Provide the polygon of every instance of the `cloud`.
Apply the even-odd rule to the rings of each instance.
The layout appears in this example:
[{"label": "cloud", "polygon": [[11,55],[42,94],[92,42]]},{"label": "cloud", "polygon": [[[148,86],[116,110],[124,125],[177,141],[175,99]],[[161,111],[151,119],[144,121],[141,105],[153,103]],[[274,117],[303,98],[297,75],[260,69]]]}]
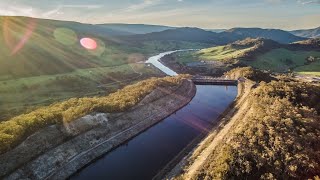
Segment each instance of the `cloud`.
[{"label": "cloud", "polygon": [[320,0],[298,0],[298,3],[305,5],[310,4],[320,4]]},{"label": "cloud", "polygon": [[[305,5],[310,4],[320,4],[320,0],[296,0],[295,2],[299,4]],[[274,4],[278,4],[286,2],[290,2],[290,1],[288,0],[265,0],[265,2],[266,2]],[[291,2],[291,4],[292,2],[291,0]]]},{"label": "cloud", "polygon": [[162,1],[158,0],[143,0],[143,2],[135,4],[130,5],[129,7],[124,10],[128,12],[129,12],[141,10],[145,9],[149,7],[154,6],[160,3]]},{"label": "cloud", "polygon": [[55,8],[51,10],[47,11],[42,14],[42,16],[48,18],[53,16],[58,15],[64,14],[63,10],[68,8],[71,9],[69,8],[76,9],[76,8],[83,9],[87,9],[89,10],[94,9],[98,9],[103,7],[103,5],[94,5],[84,4],[80,5],[76,4],[67,4],[63,5],[59,5]]},{"label": "cloud", "polygon": [[5,6],[1,4],[0,5],[0,14],[3,15],[14,16],[16,15],[31,16],[35,15],[35,9],[31,7],[27,6]]},{"label": "cloud", "polygon": [[84,5],[83,4],[81,5],[71,4],[68,4],[60,6],[63,8],[78,8],[93,9],[98,9],[103,7],[103,5],[92,5],[88,4]]}]

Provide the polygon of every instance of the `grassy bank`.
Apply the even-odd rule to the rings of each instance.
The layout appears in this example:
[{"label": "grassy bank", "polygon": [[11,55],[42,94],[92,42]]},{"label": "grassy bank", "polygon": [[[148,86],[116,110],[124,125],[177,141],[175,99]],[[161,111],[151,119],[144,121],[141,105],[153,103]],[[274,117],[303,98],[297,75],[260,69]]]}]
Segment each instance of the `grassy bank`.
[{"label": "grassy bank", "polygon": [[119,112],[127,110],[135,105],[144,97],[157,87],[162,86],[171,86],[180,84],[185,76],[181,76],[177,77],[153,78],[126,87],[105,97],[79,98],[73,98],[60,103],[56,103],[46,107],[40,108],[27,114],[21,115],[0,123],[0,154],[10,149],[27,137],[29,135],[48,125],[63,123],[68,123],[68,122],[93,112]]}]

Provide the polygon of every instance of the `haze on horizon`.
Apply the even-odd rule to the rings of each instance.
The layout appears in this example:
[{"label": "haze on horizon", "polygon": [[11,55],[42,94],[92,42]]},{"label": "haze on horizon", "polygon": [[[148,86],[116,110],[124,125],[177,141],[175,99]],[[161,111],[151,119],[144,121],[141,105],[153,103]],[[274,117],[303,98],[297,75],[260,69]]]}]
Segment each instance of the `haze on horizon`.
[{"label": "haze on horizon", "polygon": [[225,0],[221,1],[215,0],[125,0],[118,1],[112,0],[79,0],[75,1],[71,0],[58,0],[54,1],[44,0],[35,1],[25,0],[1,0],[0,5],[0,15],[19,16],[28,16],[40,18],[75,21],[86,23],[99,24],[105,23],[156,24],[175,26],[190,26],[203,28],[218,29],[238,27],[250,27],[277,28],[290,30],[314,28],[320,26],[320,0]]}]

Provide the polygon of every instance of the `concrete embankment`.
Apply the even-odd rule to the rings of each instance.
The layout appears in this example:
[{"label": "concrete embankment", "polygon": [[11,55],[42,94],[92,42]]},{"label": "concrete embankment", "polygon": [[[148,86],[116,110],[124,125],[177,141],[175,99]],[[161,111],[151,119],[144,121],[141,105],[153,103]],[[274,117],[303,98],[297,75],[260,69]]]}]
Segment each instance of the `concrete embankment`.
[{"label": "concrete embankment", "polygon": [[50,126],[34,134],[13,150],[4,154],[0,155],[0,177],[4,179],[65,179],[83,167],[112,149],[127,141],[181,108],[190,102],[196,92],[196,87],[191,81],[185,80],[180,86],[164,88],[158,88],[143,99],[138,105],[124,113],[110,114],[99,113],[86,116],[75,121],[70,124]]},{"label": "concrete embankment", "polygon": [[220,117],[220,124],[215,127],[207,136],[203,141],[202,141],[174,167],[171,171],[167,173],[164,179],[172,179],[178,176],[184,179],[192,179],[197,172],[202,166],[203,164],[216,147],[219,142],[225,141],[228,133],[231,129],[237,122],[245,117],[248,111],[248,104],[247,98],[255,84],[254,82],[248,80],[238,84],[238,95],[234,102],[225,111]]}]

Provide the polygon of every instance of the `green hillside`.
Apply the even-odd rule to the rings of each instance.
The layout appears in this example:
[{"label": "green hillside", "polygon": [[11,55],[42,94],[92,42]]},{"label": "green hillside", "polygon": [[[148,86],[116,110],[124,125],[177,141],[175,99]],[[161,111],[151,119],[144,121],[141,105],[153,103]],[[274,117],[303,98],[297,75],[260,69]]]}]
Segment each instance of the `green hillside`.
[{"label": "green hillside", "polygon": [[[227,64],[231,64],[251,66],[258,69],[266,70],[270,70],[274,72],[287,72],[291,71],[304,74],[315,75],[319,75],[320,69],[320,48],[319,44],[315,44],[316,40],[310,41],[310,40],[288,45],[279,44],[271,40],[259,39],[247,39],[242,41],[238,41],[234,43],[223,46],[219,46],[201,50],[197,52],[190,53],[186,53],[182,56],[178,57],[178,61],[183,64],[195,61],[219,61]],[[314,60],[308,61],[309,58]]]},{"label": "green hillside", "polygon": [[43,128],[53,124],[60,124],[71,121],[93,112],[104,112],[108,113],[115,112],[122,112],[132,107],[142,100],[144,97],[158,87],[162,87],[175,86],[181,84],[182,82],[187,76],[180,75],[182,76],[159,78],[152,78],[126,87],[116,92],[112,93],[107,96],[86,98],[75,98],[69,99],[60,103],[55,103],[45,107],[39,108],[31,112],[20,115],[3,122],[0,122],[0,154],[12,148],[31,134],[32,134]]},{"label": "green hillside", "polygon": [[[190,48],[202,48],[206,46],[204,44],[178,41],[158,41],[128,42],[115,37],[119,35],[127,35],[127,33],[118,29],[113,29],[107,26],[99,25],[83,24],[75,22],[61,21],[29,18],[27,17],[0,17],[0,90],[0,121],[32,110],[42,106],[74,97],[104,95],[115,91],[121,87],[151,77],[158,77],[164,75],[157,70],[143,64],[137,64],[136,62],[144,61],[151,55],[170,50]],[[90,50],[83,47],[80,42],[81,38],[92,38],[98,46],[94,49]]]},{"label": "green hillside", "polygon": [[[83,68],[90,68],[102,66],[113,66],[127,63],[128,56],[130,55],[121,50],[111,39],[97,37],[93,35],[78,34],[74,30],[60,26],[55,26],[54,21],[46,20],[40,20],[28,18],[16,17],[0,17],[0,23],[3,27],[0,31],[4,36],[0,36],[0,46],[4,48],[0,48],[0,80],[6,80],[21,77],[48,74],[55,74],[69,72],[76,69]],[[87,50],[80,45],[79,40],[84,37],[88,37],[95,38],[98,44],[98,48],[94,50],[90,51]]]},{"label": "green hillside", "polygon": [[[287,71],[291,69],[296,72],[300,72],[299,67],[301,70],[301,67],[306,66],[306,59],[311,56],[318,57],[320,57],[320,52],[314,51],[294,51],[282,48],[278,48],[280,49],[275,49],[262,55],[257,57],[254,61],[250,62],[247,64],[251,65],[256,68],[270,70],[278,72]],[[314,69],[318,72],[320,72],[320,68],[318,69]],[[313,62],[312,65],[307,65],[312,67],[314,63]]]},{"label": "green hillside", "polygon": [[224,61],[236,58],[245,53],[253,49],[253,47],[239,48],[228,46],[217,46],[219,47],[215,47],[202,50],[196,53],[196,54],[200,59],[209,61],[213,60]]}]

